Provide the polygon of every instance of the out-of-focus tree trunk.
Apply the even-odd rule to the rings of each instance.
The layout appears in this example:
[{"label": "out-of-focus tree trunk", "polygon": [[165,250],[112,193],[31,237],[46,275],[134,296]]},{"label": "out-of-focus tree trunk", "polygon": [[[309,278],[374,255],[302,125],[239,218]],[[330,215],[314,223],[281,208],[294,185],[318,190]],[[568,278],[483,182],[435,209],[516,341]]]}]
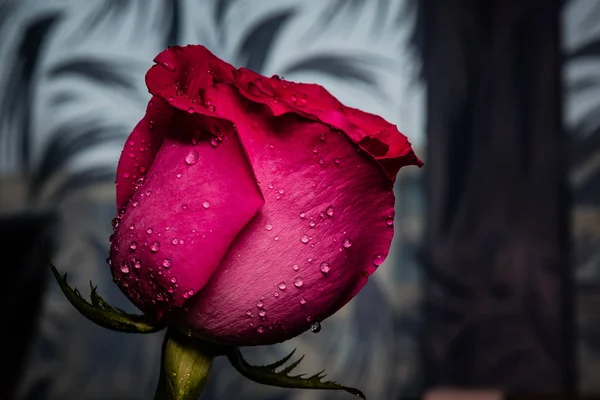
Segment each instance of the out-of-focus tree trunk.
[{"label": "out-of-focus tree trunk", "polygon": [[428,178],[428,227],[426,264],[428,276],[424,346],[427,360],[426,386],[475,386],[497,387],[512,391],[560,392],[574,390],[572,283],[568,247],[567,141],[562,128],[560,29],[561,0],[422,0],[419,5],[419,27],[427,88]]}]

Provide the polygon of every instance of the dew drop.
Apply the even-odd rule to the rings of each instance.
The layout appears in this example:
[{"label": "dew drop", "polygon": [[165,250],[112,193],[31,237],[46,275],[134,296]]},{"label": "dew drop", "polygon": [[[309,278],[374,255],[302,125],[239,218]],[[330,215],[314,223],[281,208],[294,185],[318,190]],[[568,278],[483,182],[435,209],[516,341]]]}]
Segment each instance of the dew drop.
[{"label": "dew drop", "polygon": [[330,217],[332,217],[334,213],[334,209],[333,206],[328,206],[325,211],[326,215]]},{"label": "dew drop", "polygon": [[394,223],[394,221],[392,217],[391,216],[387,216],[389,217],[386,220],[386,224],[388,227],[392,227]]},{"label": "dew drop", "polygon": [[153,230],[152,228],[149,228],[146,230],[147,234],[152,234]]},{"label": "dew drop", "polygon": [[203,208],[208,209],[210,206],[211,205],[209,201],[204,201],[202,204]]},{"label": "dew drop", "polygon": [[263,326],[261,325],[260,324],[257,328],[257,332],[260,334],[264,333],[265,330]]},{"label": "dew drop", "polygon": [[121,272],[126,274],[129,273],[129,266],[127,262],[123,262],[120,268]]},{"label": "dew drop", "polygon": [[303,281],[301,277],[296,277],[294,280],[294,286],[298,288],[302,287],[303,285]]},{"label": "dew drop", "polygon": [[130,174],[126,172],[122,174],[122,175],[124,179],[128,179],[130,175]]},{"label": "dew drop", "polygon": [[313,259],[312,258],[308,258],[307,261],[307,262],[312,263]]},{"label": "dew drop", "polygon": [[320,138],[321,141],[325,141],[326,139],[325,133],[321,133]]},{"label": "dew drop", "polygon": [[201,139],[201,137],[197,135],[192,138],[192,144],[195,145],[199,144]]},{"label": "dew drop", "polygon": [[310,328],[311,332],[315,333],[319,333],[321,330],[321,324],[318,322],[314,322],[311,326]]},{"label": "dew drop", "polygon": [[188,108],[188,113],[190,114],[194,114],[195,111],[193,107],[189,107],[191,108]]},{"label": "dew drop", "polygon": [[341,162],[340,158],[338,157],[337,156],[334,160],[334,164],[337,166],[339,166]]},{"label": "dew drop", "polygon": [[306,213],[305,212],[301,212],[299,215],[300,218],[303,219],[306,217]]},{"label": "dew drop", "polygon": [[187,155],[185,158],[185,160],[186,164],[191,165],[195,165],[193,164],[197,163],[199,156],[198,152],[194,150],[191,150]]},{"label": "dew drop", "polygon": [[296,95],[292,95],[291,94],[290,99],[292,102],[296,102],[297,101],[297,97]]},{"label": "dew drop", "polygon": [[308,322],[312,321],[312,317],[310,315],[306,317],[306,321],[308,321]]},{"label": "dew drop", "polygon": [[378,266],[380,266],[384,261],[384,257],[383,257],[380,255],[375,255],[372,262],[373,262],[373,265]]},{"label": "dew drop", "polygon": [[135,228],[135,224],[131,224],[129,227],[130,230],[134,230]]},{"label": "dew drop", "polygon": [[140,269],[141,267],[141,261],[139,260],[135,260],[134,263],[134,268],[136,269]]},{"label": "dew drop", "polygon": [[158,252],[160,248],[160,243],[156,241],[152,243],[150,247],[151,251],[155,253],[156,252]]},{"label": "dew drop", "polygon": [[176,176],[177,178],[181,178],[182,174],[180,173],[179,172]]},{"label": "dew drop", "polygon": [[[172,266],[172,260],[168,258],[165,258],[162,263],[163,267],[168,269],[169,268]],[[175,283],[174,281],[173,283]]]},{"label": "dew drop", "polygon": [[268,224],[265,226],[265,228],[267,231],[271,231],[273,229],[272,225]]},{"label": "dew drop", "polygon": [[309,227],[314,228],[316,225],[316,221],[315,223],[314,219],[311,219],[309,222]]},{"label": "dew drop", "polygon": [[299,270],[299,266],[296,264],[294,264],[292,268],[293,268],[294,271],[298,271]]},{"label": "dew drop", "polygon": [[168,99],[169,102],[173,102],[174,100],[175,99],[171,96],[169,96]]},{"label": "dew drop", "polygon": [[208,108],[208,109],[210,112],[214,112],[216,111],[216,107],[214,105],[210,105]]},{"label": "dew drop", "polygon": [[320,265],[320,269],[321,273],[326,274],[324,275],[328,274],[331,268],[329,263],[327,262],[322,262]]},{"label": "dew drop", "polygon": [[318,148],[314,147],[312,151],[314,154],[318,153]]},{"label": "dew drop", "polygon": [[253,317],[253,313],[250,309],[246,311],[246,315],[249,317]]},{"label": "dew drop", "polygon": [[219,144],[218,138],[213,136],[210,141],[212,147],[216,148]]},{"label": "dew drop", "polygon": [[304,297],[301,297],[300,299],[300,303],[301,305],[305,305],[306,303],[306,301]]},{"label": "dew drop", "polygon": [[269,189],[273,189],[274,187],[275,186],[271,183],[268,183],[267,186]]},{"label": "dew drop", "polygon": [[187,210],[188,206],[188,205],[184,203],[182,206],[182,208],[183,210]]},{"label": "dew drop", "polygon": [[170,281],[172,282],[170,283],[176,283],[177,281],[176,277],[172,277]]},{"label": "dew drop", "polygon": [[344,238],[342,242],[342,246],[345,248],[350,248],[352,245],[352,241],[348,238]]},{"label": "dew drop", "polygon": [[309,241],[309,239],[308,235],[304,234],[301,238],[302,239],[300,239],[302,243],[307,244]]},{"label": "dew drop", "polygon": [[256,304],[256,305],[258,308],[262,308],[264,305],[263,301],[261,300],[259,300]]},{"label": "dew drop", "polygon": [[179,239],[175,238],[172,240],[172,244],[175,245],[177,245],[179,243]]},{"label": "dew drop", "polygon": [[260,309],[258,312],[259,317],[263,318],[263,320],[266,316],[266,311],[264,309]]},{"label": "dew drop", "polygon": [[286,288],[287,287],[285,282],[281,282],[278,286],[280,290],[285,290]]},{"label": "dew drop", "polygon": [[137,242],[133,241],[132,243],[131,241],[130,248],[132,250],[138,249],[137,248]]},{"label": "dew drop", "polygon": [[282,195],[286,192],[285,191],[284,189],[281,189],[277,192],[280,192],[278,193]]},{"label": "dew drop", "polygon": [[113,218],[111,222],[112,227],[116,229],[118,226],[120,222],[120,218],[116,217],[117,218]]}]

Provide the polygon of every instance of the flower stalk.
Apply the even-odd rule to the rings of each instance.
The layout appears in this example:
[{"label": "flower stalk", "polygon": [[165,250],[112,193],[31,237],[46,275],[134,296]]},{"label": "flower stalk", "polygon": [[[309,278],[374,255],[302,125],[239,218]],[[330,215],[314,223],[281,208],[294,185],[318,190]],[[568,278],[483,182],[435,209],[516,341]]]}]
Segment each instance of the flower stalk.
[{"label": "flower stalk", "polygon": [[198,339],[187,336],[173,329],[169,329],[165,336],[162,351],[161,371],[155,395],[153,400],[197,400],[202,393],[208,381],[213,360],[216,355],[215,347]]}]

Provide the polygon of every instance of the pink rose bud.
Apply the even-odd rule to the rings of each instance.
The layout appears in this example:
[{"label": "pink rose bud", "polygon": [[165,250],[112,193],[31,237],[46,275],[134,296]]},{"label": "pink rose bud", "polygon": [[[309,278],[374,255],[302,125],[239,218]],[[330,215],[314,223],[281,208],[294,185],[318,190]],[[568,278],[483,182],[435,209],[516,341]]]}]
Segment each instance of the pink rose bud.
[{"label": "pink rose bud", "polygon": [[263,345],[287,340],[313,327],[352,299],[386,258],[393,235],[394,197],[392,186],[399,168],[409,165],[422,165],[404,135],[382,118],[343,105],[319,85],[288,82],[276,76],[268,78],[243,68],[237,69],[219,59],[202,46],[172,47],[157,56],[145,79],[152,96],[145,115],[126,141],[118,166],[117,185],[118,217],[112,222],[115,229],[109,254],[113,276],[125,295],[144,312],[164,320],[183,331],[210,341],[233,345]]}]

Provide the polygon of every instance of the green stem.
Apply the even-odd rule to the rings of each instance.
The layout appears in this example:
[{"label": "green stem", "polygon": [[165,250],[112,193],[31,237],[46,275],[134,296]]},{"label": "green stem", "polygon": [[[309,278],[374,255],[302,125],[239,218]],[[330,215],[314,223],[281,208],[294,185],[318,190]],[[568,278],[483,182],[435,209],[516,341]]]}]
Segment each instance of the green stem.
[{"label": "green stem", "polygon": [[166,333],[162,349],[162,358],[159,382],[155,393],[154,400],[197,400],[206,386],[213,360],[217,353],[215,346],[195,338],[188,337],[174,329],[169,329]]}]

